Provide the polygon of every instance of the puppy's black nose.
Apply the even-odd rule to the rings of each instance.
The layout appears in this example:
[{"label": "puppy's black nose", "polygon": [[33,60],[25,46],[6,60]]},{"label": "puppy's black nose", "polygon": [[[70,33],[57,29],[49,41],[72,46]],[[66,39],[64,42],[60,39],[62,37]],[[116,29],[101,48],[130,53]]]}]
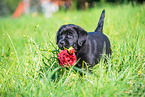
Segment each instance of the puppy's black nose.
[{"label": "puppy's black nose", "polygon": [[62,41],[59,43],[63,46],[65,43],[66,42]]}]

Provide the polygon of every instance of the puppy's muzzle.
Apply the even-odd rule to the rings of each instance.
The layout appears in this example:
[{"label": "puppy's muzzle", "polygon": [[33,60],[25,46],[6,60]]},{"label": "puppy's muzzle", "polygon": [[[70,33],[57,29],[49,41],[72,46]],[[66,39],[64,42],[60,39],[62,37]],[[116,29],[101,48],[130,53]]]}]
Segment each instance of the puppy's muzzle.
[{"label": "puppy's muzzle", "polygon": [[59,48],[62,49],[63,49],[64,46],[65,48],[66,42],[64,41],[60,41],[58,44]]},{"label": "puppy's muzzle", "polygon": [[58,45],[59,48],[62,49],[63,49],[65,43],[64,42],[60,42]]},{"label": "puppy's muzzle", "polygon": [[65,42],[64,41],[60,41],[60,45],[64,46],[65,44]]},{"label": "puppy's muzzle", "polygon": [[69,47],[69,43],[70,42],[66,41],[63,40],[59,42],[58,45],[59,48],[62,49],[65,47],[65,48],[69,48],[70,46]]}]

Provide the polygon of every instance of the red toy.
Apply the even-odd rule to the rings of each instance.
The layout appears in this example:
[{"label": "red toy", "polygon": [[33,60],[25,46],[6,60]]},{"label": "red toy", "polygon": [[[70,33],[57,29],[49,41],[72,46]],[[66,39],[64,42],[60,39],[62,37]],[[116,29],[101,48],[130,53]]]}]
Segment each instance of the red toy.
[{"label": "red toy", "polygon": [[68,49],[64,48],[66,49],[62,50],[58,53],[58,57],[59,63],[62,67],[66,66],[67,67],[75,65],[73,64],[76,63],[77,58],[76,60],[75,49],[71,47]]}]

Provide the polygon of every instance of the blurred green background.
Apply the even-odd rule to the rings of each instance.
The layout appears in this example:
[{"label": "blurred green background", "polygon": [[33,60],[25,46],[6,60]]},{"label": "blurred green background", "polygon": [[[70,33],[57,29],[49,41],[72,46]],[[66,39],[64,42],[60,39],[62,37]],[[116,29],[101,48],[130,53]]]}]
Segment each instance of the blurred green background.
[{"label": "blurred green background", "polygon": [[[133,4],[131,5],[135,6],[139,4],[143,4],[144,2],[144,0],[45,0],[48,1],[53,1],[51,2],[60,1],[67,2],[71,2],[71,4],[69,4],[69,8],[64,8],[64,4],[62,4],[58,7],[62,10],[66,9],[68,10],[83,9],[91,8],[95,6],[102,6],[107,3],[108,4],[114,5],[127,4]],[[21,0],[0,0],[0,16],[11,15],[13,12],[14,14],[14,12]],[[44,0],[30,0],[30,4],[32,5],[42,1],[46,1]],[[41,8],[42,7],[39,7],[41,11],[42,11]],[[37,6],[42,6],[38,4]]]}]

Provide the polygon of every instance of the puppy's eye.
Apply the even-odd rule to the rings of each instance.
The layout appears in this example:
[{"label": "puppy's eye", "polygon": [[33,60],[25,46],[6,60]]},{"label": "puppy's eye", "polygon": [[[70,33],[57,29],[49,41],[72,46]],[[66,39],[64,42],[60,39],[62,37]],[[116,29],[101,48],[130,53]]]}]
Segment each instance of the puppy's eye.
[{"label": "puppy's eye", "polygon": [[67,38],[72,38],[72,35],[69,35],[68,33]]}]

